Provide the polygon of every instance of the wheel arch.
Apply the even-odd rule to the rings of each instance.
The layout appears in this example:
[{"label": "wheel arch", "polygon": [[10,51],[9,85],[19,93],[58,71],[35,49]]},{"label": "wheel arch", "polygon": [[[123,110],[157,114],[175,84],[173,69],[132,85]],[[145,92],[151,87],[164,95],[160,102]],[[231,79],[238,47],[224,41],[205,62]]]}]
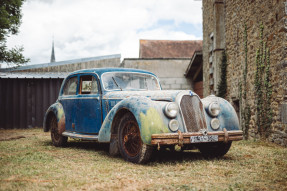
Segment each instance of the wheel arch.
[{"label": "wheel arch", "polygon": [[103,123],[99,133],[99,142],[108,143],[110,142],[112,137],[117,131],[117,125],[122,116],[128,112],[132,113],[138,124],[140,130],[143,143],[147,144],[151,144],[151,134],[156,133],[166,133],[170,132],[168,126],[168,120],[163,113],[162,108],[165,102],[156,102],[146,97],[140,96],[142,97],[132,97],[125,99],[121,101],[115,106],[113,108],[108,114]]},{"label": "wheel arch", "polygon": [[105,143],[109,143],[113,137],[117,132],[117,125],[120,120],[125,114],[129,112],[132,113],[139,125],[140,126],[139,120],[136,116],[145,109],[137,107],[137,103],[143,102],[146,103],[151,101],[146,98],[135,97],[131,97],[121,101],[115,106],[112,108],[104,120],[100,130],[99,133],[99,137],[98,141],[101,142]]},{"label": "wheel arch", "polygon": [[121,119],[126,113],[131,113],[134,117],[134,115],[129,109],[125,108],[122,108],[118,110],[114,117],[111,127],[111,137],[112,135],[117,133],[117,127],[116,127],[118,123],[119,123]]},{"label": "wheel arch", "polygon": [[43,128],[44,126],[44,132],[48,132],[50,129],[50,122],[53,117],[56,117],[55,113],[53,111],[49,111],[46,115],[45,118]]},{"label": "wheel arch", "polygon": [[62,104],[61,104],[58,102],[56,102],[56,103],[50,106],[47,111],[44,117],[43,126],[44,132],[48,132],[50,130],[50,126],[49,123],[52,117],[56,117],[58,125],[59,131],[59,133],[61,133],[65,131],[65,116]]}]

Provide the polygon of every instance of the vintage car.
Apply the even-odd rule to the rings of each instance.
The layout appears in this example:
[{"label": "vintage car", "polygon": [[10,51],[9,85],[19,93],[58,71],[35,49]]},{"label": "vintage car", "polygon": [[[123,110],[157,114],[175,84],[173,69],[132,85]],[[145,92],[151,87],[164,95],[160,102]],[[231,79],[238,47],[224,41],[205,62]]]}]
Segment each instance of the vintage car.
[{"label": "vintage car", "polygon": [[111,155],[115,155],[120,154],[125,160],[136,163],[142,163],[146,162],[150,159],[152,151],[161,148],[169,148],[172,150],[177,144],[182,150],[199,149],[202,154],[207,157],[219,157],[225,155],[228,151],[233,141],[243,140],[242,132],[239,128],[239,123],[237,115],[230,103],[223,99],[212,95],[202,99],[195,93],[190,90],[172,90],[166,91],[162,90],[157,76],[150,72],[142,70],[119,68],[96,68],[76,71],[68,75],[61,86],[58,99],[54,104],[49,107],[45,115],[43,124],[45,132],[51,131],[51,135],[52,143],[56,146],[64,146],[67,142],[68,137],[84,140],[92,140],[102,143],[109,143],[109,151]]}]

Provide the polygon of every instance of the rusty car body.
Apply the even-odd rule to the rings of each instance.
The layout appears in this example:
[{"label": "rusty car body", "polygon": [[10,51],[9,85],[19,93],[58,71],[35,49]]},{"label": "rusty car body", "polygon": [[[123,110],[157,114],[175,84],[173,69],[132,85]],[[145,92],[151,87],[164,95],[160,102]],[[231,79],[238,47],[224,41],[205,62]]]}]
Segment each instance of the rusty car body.
[{"label": "rusty car body", "polygon": [[144,70],[117,68],[99,68],[75,71],[66,77],[62,84],[58,99],[55,103],[48,108],[44,120],[44,132],[51,131],[51,137],[52,141],[55,146],[63,146],[66,144],[68,137],[86,140],[93,140],[102,143],[110,143],[109,151],[111,155],[115,155],[120,154],[125,160],[136,163],[143,163],[148,161],[154,148],[168,148],[173,149],[175,145],[180,146],[182,150],[199,149],[202,154],[207,157],[220,157],[227,153],[233,141],[243,140],[242,132],[239,128],[239,123],[237,115],[234,109],[228,101],[212,95],[200,100],[198,95],[190,90],[162,90],[158,78],[152,73]]}]

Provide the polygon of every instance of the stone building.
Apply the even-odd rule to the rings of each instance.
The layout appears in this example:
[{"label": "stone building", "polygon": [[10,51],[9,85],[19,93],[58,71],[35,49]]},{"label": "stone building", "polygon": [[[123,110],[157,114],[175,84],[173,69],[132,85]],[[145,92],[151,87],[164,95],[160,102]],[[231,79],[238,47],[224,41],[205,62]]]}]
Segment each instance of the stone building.
[{"label": "stone building", "polygon": [[[130,68],[134,68],[148,70],[156,74],[159,78],[163,89],[166,90],[189,89],[194,89],[194,87],[198,87],[196,93],[202,96],[201,89],[202,91],[202,84],[199,83],[195,85],[191,73],[198,68],[202,70],[196,63],[191,67],[193,59],[192,59],[196,51],[201,51],[202,47],[202,40],[140,40],[139,58],[125,58],[122,63],[120,67]],[[202,81],[202,73],[199,72],[198,81]]]},{"label": "stone building", "polygon": [[[272,0],[256,1],[244,0],[240,1],[216,0],[203,0],[203,66],[204,96],[212,93],[217,94],[219,85],[222,81],[222,76],[226,75],[227,88],[226,99],[231,102],[238,111],[242,128],[246,137],[259,139],[260,138],[268,140],[282,145],[287,146],[287,42],[287,2],[284,0]],[[226,62],[222,60],[224,52],[226,56]],[[223,66],[227,66],[226,71],[222,70]]]}]

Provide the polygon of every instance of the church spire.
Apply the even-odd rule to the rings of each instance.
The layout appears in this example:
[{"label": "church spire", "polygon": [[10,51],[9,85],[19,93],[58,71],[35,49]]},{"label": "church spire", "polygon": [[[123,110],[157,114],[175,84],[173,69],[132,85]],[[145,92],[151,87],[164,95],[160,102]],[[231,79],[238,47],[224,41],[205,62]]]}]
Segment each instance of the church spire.
[{"label": "church spire", "polygon": [[55,58],[54,47],[54,40],[53,38],[52,49],[51,58],[50,62],[53,63],[51,62],[55,62]]}]

